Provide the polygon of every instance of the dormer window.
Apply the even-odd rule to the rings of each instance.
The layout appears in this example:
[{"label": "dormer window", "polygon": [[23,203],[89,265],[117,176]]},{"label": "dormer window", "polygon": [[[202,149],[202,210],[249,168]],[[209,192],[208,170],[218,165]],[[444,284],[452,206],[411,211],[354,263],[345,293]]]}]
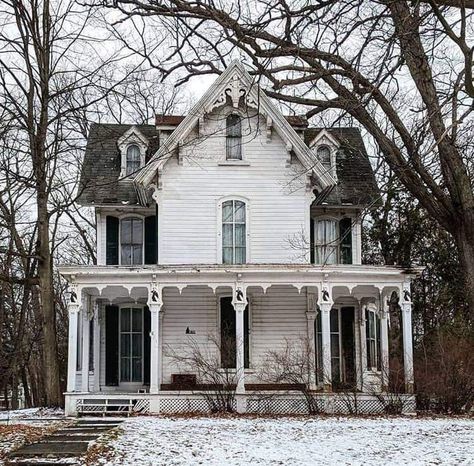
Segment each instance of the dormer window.
[{"label": "dormer window", "polygon": [[331,152],[330,148],[326,145],[323,145],[317,148],[317,155],[318,159],[326,169],[330,170],[331,168]]},{"label": "dormer window", "polygon": [[121,136],[117,142],[121,158],[121,162],[120,179],[126,181],[131,181],[140,169],[145,166],[145,158],[149,143],[147,139],[139,130],[137,127],[133,126]]},{"label": "dormer window", "polygon": [[140,169],[141,162],[141,158],[140,149],[137,144],[133,144],[128,146],[126,156],[126,176],[132,175]]},{"label": "dormer window", "polygon": [[226,160],[242,160],[242,132],[241,117],[236,114],[230,114],[226,120]]}]

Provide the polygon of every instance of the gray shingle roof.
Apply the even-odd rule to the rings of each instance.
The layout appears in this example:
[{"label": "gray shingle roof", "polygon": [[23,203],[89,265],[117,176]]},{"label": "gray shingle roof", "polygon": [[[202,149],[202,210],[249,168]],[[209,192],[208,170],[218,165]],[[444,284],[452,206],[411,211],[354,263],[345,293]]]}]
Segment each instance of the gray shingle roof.
[{"label": "gray shingle roof", "polygon": [[[341,146],[336,158],[336,169],[338,184],[324,201],[325,204],[332,206],[352,204],[358,206],[369,206],[373,207],[379,205],[380,201],[380,194],[364,143],[359,129],[354,127],[342,127],[340,128],[325,128],[329,133],[337,139]],[[309,145],[314,139],[324,128],[308,128],[304,134],[305,142]]]},{"label": "gray shingle roof", "polygon": [[[119,182],[121,160],[117,144],[118,139],[133,125],[105,124],[93,124],[91,128],[86,149],[81,173],[80,192],[78,203],[86,205],[138,205],[138,199],[133,184],[129,182]],[[379,198],[379,192],[363,141],[359,129],[350,128],[333,128],[328,130],[341,144],[343,150],[337,155],[337,167],[338,185],[325,200],[326,205],[333,205],[350,204],[362,206],[370,205]],[[149,140],[150,144],[147,154],[147,159],[159,149],[158,130],[152,125],[136,125],[139,131]],[[305,132],[305,142],[309,144],[322,129],[318,128],[308,128]]]},{"label": "gray shingle roof", "polygon": [[[120,175],[121,165],[120,153],[117,144],[118,139],[134,125],[108,124],[92,124],[87,144],[81,174],[78,203],[86,205],[118,205],[122,204],[137,205],[138,200],[133,183],[126,181],[118,181]],[[146,161],[157,151],[159,146],[158,133],[153,125],[136,125],[137,129],[148,139],[150,145],[146,155]]]}]

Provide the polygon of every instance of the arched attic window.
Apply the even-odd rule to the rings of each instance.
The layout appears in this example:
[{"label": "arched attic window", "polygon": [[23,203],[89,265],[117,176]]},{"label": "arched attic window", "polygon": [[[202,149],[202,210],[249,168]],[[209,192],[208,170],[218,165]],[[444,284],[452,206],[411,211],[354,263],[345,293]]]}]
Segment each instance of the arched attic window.
[{"label": "arched attic window", "polygon": [[236,114],[230,114],[226,119],[226,160],[242,160],[242,130],[241,117]]},{"label": "arched attic window", "polygon": [[318,159],[328,171],[331,169],[331,152],[330,148],[326,145],[322,145],[318,147],[317,152],[317,157]]},{"label": "arched attic window", "polygon": [[130,176],[136,172],[140,169],[141,161],[141,156],[140,149],[137,144],[132,144],[128,146],[126,153],[126,176]]}]

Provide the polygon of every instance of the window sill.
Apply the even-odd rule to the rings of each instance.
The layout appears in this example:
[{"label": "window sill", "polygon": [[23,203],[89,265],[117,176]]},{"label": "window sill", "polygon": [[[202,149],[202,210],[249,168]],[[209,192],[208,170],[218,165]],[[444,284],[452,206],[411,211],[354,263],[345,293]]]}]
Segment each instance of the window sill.
[{"label": "window sill", "polygon": [[228,160],[224,161],[218,162],[218,166],[250,166],[250,163],[247,162],[242,160]]}]

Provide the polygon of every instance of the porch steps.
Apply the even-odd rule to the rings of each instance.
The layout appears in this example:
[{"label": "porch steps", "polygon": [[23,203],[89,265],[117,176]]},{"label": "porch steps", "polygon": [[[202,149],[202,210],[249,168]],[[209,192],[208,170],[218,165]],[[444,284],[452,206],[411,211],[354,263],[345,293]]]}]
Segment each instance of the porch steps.
[{"label": "porch steps", "polygon": [[105,421],[80,419],[73,424],[57,431],[43,438],[39,441],[22,447],[10,454],[5,463],[6,466],[31,466],[62,465],[60,466],[76,465],[78,458],[85,454],[88,448],[90,443],[106,432],[120,424],[122,420],[109,420]]}]

